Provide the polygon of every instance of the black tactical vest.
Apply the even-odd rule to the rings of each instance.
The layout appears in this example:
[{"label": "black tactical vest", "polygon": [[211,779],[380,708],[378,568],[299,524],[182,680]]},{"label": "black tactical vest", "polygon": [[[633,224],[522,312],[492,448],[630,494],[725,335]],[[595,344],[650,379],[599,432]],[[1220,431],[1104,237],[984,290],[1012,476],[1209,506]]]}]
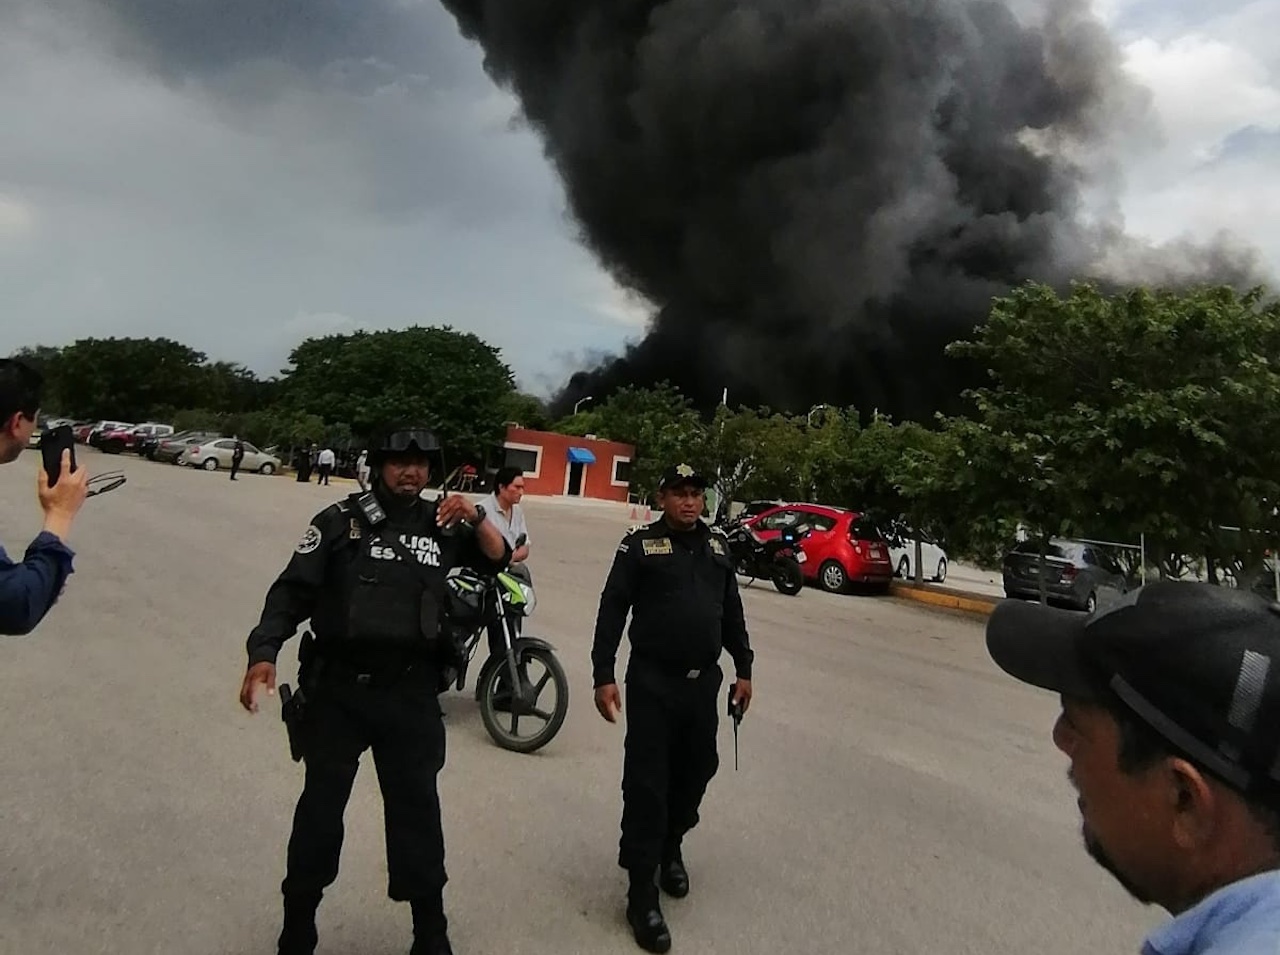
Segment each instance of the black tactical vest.
[{"label": "black tactical vest", "polygon": [[[347,574],[345,639],[350,641],[427,647],[434,646],[438,632],[448,561],[452,556],[452,542],[441,536],[435,522],[435,502],[424,502],[418,510],[419,520],[394,526],[387,520],[373,529],[360,517],[352,516],[360,527],[360,537],[350,542],[353,549]],[[405,555],[391,545],[393,539],[400,539]],[[406,561],[406,555],[414,558],[413,564]]]}]

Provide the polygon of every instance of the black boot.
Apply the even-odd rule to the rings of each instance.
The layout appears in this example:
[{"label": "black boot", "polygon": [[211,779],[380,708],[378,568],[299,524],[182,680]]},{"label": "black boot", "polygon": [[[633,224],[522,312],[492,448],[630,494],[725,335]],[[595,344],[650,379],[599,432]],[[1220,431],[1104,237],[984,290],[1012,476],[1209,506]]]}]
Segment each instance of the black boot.
[{"label": "black boot", "polygon": [[676,841],[667,845],[664,849],[659,870],[659,884],[664,892],[675,898],[682,898],[688,895],[690,889],[688,874],[683,861],[680,843]]},{"label": "black boot", "polygon": [[412,900],[411,905],[413,916],[414,941],[409,955],[454,955],[447,933],[448,922],[443,909],[443,896],[434,896],[430,898]]},{"label": "black boot", "polygon": [[649,952],[664,953],[670,950],[672,943],[671,935],[660,908],[657,887],[654,882],[654,872],[648,869],[630,871],[630,883],[626,915],[636,942],[641,948]]},{"label": "black boot", "polygon": [[278,955],[313,955],[318,941],[318,936],[315,920],[319,899],[303,899],[286,897],[284,904],[284,915],[282,932],[278,940]]}]

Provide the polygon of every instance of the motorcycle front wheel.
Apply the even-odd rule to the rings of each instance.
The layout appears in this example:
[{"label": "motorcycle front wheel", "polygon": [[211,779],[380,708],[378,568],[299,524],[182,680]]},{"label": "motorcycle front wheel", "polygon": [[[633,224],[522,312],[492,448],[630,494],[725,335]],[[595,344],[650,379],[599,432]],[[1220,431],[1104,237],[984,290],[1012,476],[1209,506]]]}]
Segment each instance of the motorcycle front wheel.
[{"label": "motorcycle front wheel", "polygon": [[800,564],[792,557],[777,557],[771,569],[773,582],[778,591],[786,595],[798,595],[803,587],[803,574]]},{"label": "motorcycle front wheel", "polygon": [[[518,662],[522,685],[520,693],[512,694],[508,686],[510,674],[506,663],[489,668],[484,675],[480,690],[480,711],[483,724],[497,745],[510,751],[528,754],[542,748],[557,735],[566,717],[569,703],[569,683],[563,668],[553,653],[544,647],[526,646],[519,651]],[[545,702],[549,689],[555,693],[550,706]],[[533,733],[521,732],[526,727],[532,727]]]}]

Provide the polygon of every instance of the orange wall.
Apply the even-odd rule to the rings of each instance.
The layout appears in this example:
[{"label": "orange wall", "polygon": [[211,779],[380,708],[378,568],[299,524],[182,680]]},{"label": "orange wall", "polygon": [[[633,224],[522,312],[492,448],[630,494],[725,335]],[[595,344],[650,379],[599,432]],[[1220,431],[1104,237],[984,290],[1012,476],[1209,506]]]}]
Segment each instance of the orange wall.
[{"label": "orange wall", "polygon": [[584,465],[581,496],[623,502],[628,500],[629,487],[625,481],[619,485],[613,482],[615,459],[634,460],[634,446],[617,442],[509,427],[504,445],[522,450],[536,449],[538,453],[537,473],[527,470],[524,475],[526,494],[565,496],[570,464],[568,457],[569,449],[575,447],[589,449],[595,457],[595,463]]}]

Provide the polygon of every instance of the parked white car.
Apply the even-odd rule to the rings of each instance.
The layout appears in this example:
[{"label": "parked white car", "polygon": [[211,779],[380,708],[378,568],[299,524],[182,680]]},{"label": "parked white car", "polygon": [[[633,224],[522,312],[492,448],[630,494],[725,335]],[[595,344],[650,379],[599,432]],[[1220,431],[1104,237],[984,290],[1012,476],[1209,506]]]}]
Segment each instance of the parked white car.
[{"label": "parked white car", "polygon": [[882,532],[889,543],[890,557],[897,577],[908,580],[915,578],[916,541],[920,542],[923,579],[939,583],[945,582],[948,568],[948,557],[945,549],[926,533],[918,531],[904,524],[895,523],[883,528]]},{"label": "parked white car", "polygon": [[[178,463],[211,471],[221,468],[230,469],[236,440],[229,438],[217,438],[189,446],[180,455]],[[243,444],[245,454],[240,466],[243,471],[271,474],[280,469],[282,462],[274,456],[258,449],[246,440]]]}]

